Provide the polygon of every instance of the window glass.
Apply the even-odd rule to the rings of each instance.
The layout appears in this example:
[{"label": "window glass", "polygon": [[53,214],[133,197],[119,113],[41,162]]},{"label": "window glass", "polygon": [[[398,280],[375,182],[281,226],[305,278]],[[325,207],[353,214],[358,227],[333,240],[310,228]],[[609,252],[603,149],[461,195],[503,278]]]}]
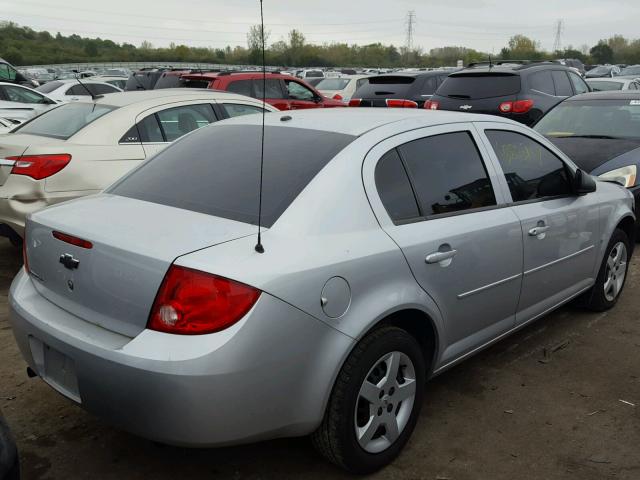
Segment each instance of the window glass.
[{"label": "window glass", "polygon": [[413,184],[423,216],[451,213],[476,208],[491,206],[496,204],[494,192],[483,162],[470,133],[466,132],[457,132],[424,138],[400,146],[399,150]]},{"label": "window glass", "polygon": [[24,88],[6,85],[3,89],[9,101],[34,104],[44,103],[44,98],[43,96]]},{"label": "window glass", "polygon": [[227,88],[228,91],[234,93],[247,96],[252,96],[251,80],[237,80],[230,83]]},{"label": "window glass", "polygon": [[166,141],[164,137],[157,118],[155,114],[153,114],[148,116],[140,122],[138,123],[137,127],[140,137],[141,141],[147,143],[162,143]]},{"label": "window glass", "polygon": [[[266,89],[266,93],[265,98],[272,99],[281,99],[285,98],[279,79],[266,79],[265,83]],[[255,79],[254,84],[255,98],[263,98],[263,79]]]},{"label": "window glass", "polygon": [[439,95],[465,99],[476,99],[496,97],[513,95],[519,92],[521,88],[520,75],[497,73],[482,73],[470,73],[450,75],[441,85],[436,92]]},{"label": "window glass", "polygon": [[319,90],[343,90],[350,83],[351,79],[347,78],[325,78],[319,82],[315,87]]},{"label": "window glass", "polygon": [[88,85],[91,91],[96,95],[102,95],[107,94],[114,93],[119,91],[116,87],[111,85],[95,84],[91,84],[89,85]]},{"label": "window glass", "polygon": [[290,98],[296,100],[312,100],[316,97],[313,91],[301,84],[295,81],[289,80],[285,80],[287,86],[288,92]]},{"label": "window glass", "polygon": [[530,88],[550,95],[555,95],[555,88],[552,76],[550,71],[547,70],[534,73],[529,77]]},{"label": "window glass", "polygon": [[[52,92],[57,89],[63,85],[63,82],[57,81],[52,81],[40,86],[35,89],[38,91],[47,94]],[[1,64],[0,67],[1,69]]]},{"label": "window glass", "polygon": [[569,77],[573,85],[576,94],[579,94],[584,93],[589,91],[588,87],[583,79],[573,72],[568,72]]},{"label": "window glass", "polygon": [[384,155],[379,161],[375,170],[375,179],[377,188],[382,201],[390,217],[395,221],[400,221],[415,218],[420,216],[419,210],[407,174],[397,151],[394,149]]},{"label": "window glass", "polygon": [[409,98],[409,94],[416,79],[416,76],[390,75],[365,78],[363,82],[358,84],[358,89],[354,94],[354,98]]},{"label": "window glass", "polygon": [[591,87],[593,91],[609,91],[622,90],[623,84],[622,82],[611,80],[613,81],[592,81],[594,80],[588,82]]},{"label": "window glass", "polygon": [[16,70],[11,67],[7,64],[3,63],[0,63],[0,79],[3,80],[8,80],[12,81],[15,80],[16,76]]},{"label": "window glass", "polygon": [[573,91],[571,85],[567,76],[564,71],[552,71],[552,76],[555,84],[556,96],[573,96]]},{"label": "window glass", "polygon": [[87,103],[73,102],[49,110],[37,117],[18,127],[15,131],[26,134],[38,135],[63,139],[67,139],[95,120],[117,108],[112,106]]},{"label": "window glass", "polygon": [[489,130],[485,132],[491,143],[500,163],[508,184],[514,202],[530,200],[561,195],[568,195],[572,192],[570,182],[564,162],[540,144],[525,135],[509,131]]},{"label": "window glass", "polygon": [[65,94],[67,95],[74,96],[89,96],[89,92],[87,90],[91,91],[85,83],[86,88],[79,84],[73,86],[67,90]]},{"label": "window glass", "polygon": [[263,109],[260,108],[260,107],[248,105],[238,104],[225,103],[223,105],[227,113],[231,118],[239,116],[254,114],[258,113],[262,113]]},{"label": "window glass", "polygon": [[[260,171],[261,125],[227,125],[221,124],[197,131],[160,152],[151,160],[110,189],[109,193],[208,214],[257,225]],[[270,228],[318,172],[356,137],[332,132],[268,125],[265,129],[263,184],[262,224]],[[305,152],[304,161],[300,161],[301,151]]]},{"label": "window glass", "polygon": [[156,114],[161,126],[166,141],[171,142],[192,131],[214,122],[215,119],[211,105],[207,104],[200,104],[198,105],[192,105],[182,106],[160,111]]},{"label": "window glass", "polygon": [[437,76],[430,76],[425,78],[424,82],[420,88],[420,95],[433,95],[437,87]]}]

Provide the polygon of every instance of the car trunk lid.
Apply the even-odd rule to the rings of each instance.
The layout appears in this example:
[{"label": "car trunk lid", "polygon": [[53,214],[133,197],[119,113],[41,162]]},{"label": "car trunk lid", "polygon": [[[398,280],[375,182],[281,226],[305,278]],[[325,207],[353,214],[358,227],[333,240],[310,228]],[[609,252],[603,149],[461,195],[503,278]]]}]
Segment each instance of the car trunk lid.
[{"label": "car trunk lid", "polygon": [[[255,233],[255,226],[218,217],[118,196],[103,194],[53,207],[33,215],[27,224],[27,252],[29,266],[34,283],[40,294],[61,308],[89,322],[118,333],[132,337],[144,330],[157,292],[167,270],[176,258],[194,251]],[[90,243],[90,247],[75,244],[74,237]],[[70,235],[71,239],[53,237],[55,232]]]}]

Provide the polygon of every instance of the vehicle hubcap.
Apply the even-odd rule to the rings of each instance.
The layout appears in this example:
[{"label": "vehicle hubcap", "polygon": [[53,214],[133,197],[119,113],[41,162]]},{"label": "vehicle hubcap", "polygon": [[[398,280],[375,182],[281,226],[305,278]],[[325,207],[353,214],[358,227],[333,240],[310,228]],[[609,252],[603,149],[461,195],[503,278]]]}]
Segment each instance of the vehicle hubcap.
[{"label": "vehicle hubcap", "polygon": [[355,429],[356,437],[361,447],[369,453],[378,453],[386,449],[396,441],[408,423],[414,404],[416,389],[416,379],[414,366],[410,358],[403,353],[395,351],[381,357],[367,375],[359,391],[355,412]]},{"label": "vehicle hubcap", "polygon": [[610,250],[607,260],[604,287],[605,298],[609,301],[613,301],[619,295],[625,280],[627,264],[627,250],[625,245],[623,242],[619,242]]}]

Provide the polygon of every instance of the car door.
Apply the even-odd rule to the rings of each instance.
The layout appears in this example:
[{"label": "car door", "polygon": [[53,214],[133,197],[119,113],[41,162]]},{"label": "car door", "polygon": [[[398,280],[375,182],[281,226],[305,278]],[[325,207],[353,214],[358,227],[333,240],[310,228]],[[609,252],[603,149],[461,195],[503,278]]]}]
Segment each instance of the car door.
[{"label": "car door", "polygon": [[589,194],[580,197],[573,193],[572,182],[574,167],[566,163],[554,147],[543,144],[544,140],[531,135],[530,131],[502,124],[482,123],[487,144],[501,169],[500,179],[512,203],[512,209],[522,223],[524,254],[523,281],[516,319],[518,324],[526,323],[593,285],[599,233],[599,211]]},{"label": "car door", "polygon": [[449,363],[513,328],[518,297],[520,292],[522,267],[522,239],[520,222],[508,205],[498,185],[494,166],[487,159],[483,146],[478,142],[472,124],[456,124],[421,129],[393,137],[377,145],[367,156],[363,170],[364,181],[370,201],[382,227],[401,249],[417,282],[437,304],[445,321],[445,338],[443,342],[443,363]]},{"label": "car door", "polygon": [[[290,100],[284,84],[279,78],[266,78],[265,83],[266,91],[264,95],[265,102],[280,110],[290,110]],[[263,100],[263,79],[253,79],[253,92],[252,96],[257,99]]]},{"label": "car door", "polygon": [[290,109],[301,109],[322,108],[323,104],[318,100],[322,99],[312,90],[301,82],[291,79],[286,79],[284,80],[288,93],[290,105]]}]

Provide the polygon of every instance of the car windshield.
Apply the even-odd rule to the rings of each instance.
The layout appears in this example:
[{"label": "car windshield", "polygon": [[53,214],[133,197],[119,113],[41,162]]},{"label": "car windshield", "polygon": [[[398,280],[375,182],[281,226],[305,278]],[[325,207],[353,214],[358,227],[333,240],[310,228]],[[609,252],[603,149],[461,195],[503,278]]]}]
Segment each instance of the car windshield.
[{"label": "car windshield", "polygon": [[319,90],[343,90],[349,83],[351,79],[337,78],[329,78],[321,81],[315,86]]},{"label": "car windshield", "polygon": [[[259,125],[214,125],[196,131],[174,143],[110,189],[109,193],[253,224],[258,222],[261,132]],[[267,126],[265,130],[262,211],[262,224],[268,228],[274,223],[312,179],[335,155],[355,139],[353,136],[330,132],[288,127]]]},{"label": "car windshield", "polygon": [[66,140],[92,122],[117,108],[112,106],[104,105],[100,105],[93,103],[77,102],[63,105],[48,111],[17,128],[14,132],[20,133],[50,137]]},{"label": "car windshield", "polygon": [[603,91],[622,90],[623,86],[624,86],[623,82],[611,81],[587,81],[587,82],[593,91]]},{"label": "car windshield", "polygon": [[305,73],[305,77],[309,77],[310,78],[314,77],[316,78],[320,77],[324,77],[324,73],[322,71],[318,70],[310,70],[312,71],[308,71]]},{"label": "car windshield", "polygon": [[636,100],[625,99],[617,100],[597,100],[564,102],[552,110],[537,123],[534,129],[544,135],[553,137],[631,138],[640,140],[640,97]]},{"label": "car windshield", "polygon": [[468,73],[448,76],[435,94],[454,98],[469,99],[477,99],[507,96],[513,95],[519,92],[521,87],[520,77],[514,74],[494,73],[477,73]]},{"label": "car windshield", "polygon": [[633,65],[635,66],[630,66],[625,68],[621,70],[621,75],[636,75],[640,76],[640,65]]},{"label": "car windshield", "polygon": [[409,91],[416,80],[416,77],[411,75],[384,75],[386,76],[370,77],[368,82],[360,86],[355,93],[353,97],[360,98],[404,98],[410,96]]}]

